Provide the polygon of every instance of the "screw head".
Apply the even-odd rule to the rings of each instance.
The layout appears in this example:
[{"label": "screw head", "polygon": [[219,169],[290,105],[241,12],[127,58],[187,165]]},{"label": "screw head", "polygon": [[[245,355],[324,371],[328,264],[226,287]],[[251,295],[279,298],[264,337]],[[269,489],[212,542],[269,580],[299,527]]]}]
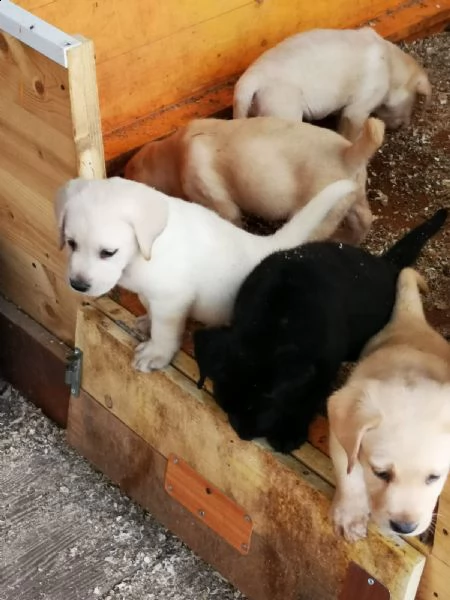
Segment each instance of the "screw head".
[{"label": "screw head", "polygon": [[177,457],[174,457],[173,462],[174,464],[178,464],[179,461]]},{"label": "screw head", "polygon": [[248,545],[246,543],[242,543],[241,545],[241,549],[245,552],[249,551],[248,550]]},{"label": "screw head", "polygon": [[372,586],[376,583],[375,582],[373,578],[369,578],[368,580],[368,584],[371,586]]},{"label": "screw head", "polygon": [[170,492],[174,491],[173,490],[173,486],[169,484],[167,487],[167,491]]},{"label": "screw head", "polygon": [[252,520],[250,516],[248,515],[244,515],[244,520],[247,522],[251,522]]},{"label": "screw head", "polygon": [[198,511],[198,515],[202,518],[206,517],[205,516],[205,511],[201,509]]}]

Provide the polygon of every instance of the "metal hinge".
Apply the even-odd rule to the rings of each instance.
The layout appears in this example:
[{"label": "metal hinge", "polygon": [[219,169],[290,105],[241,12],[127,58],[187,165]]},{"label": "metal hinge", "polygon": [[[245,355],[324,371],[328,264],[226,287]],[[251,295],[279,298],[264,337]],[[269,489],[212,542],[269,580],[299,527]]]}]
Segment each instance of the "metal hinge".
[{"label": "metal hinge", "polygon": [[70,386],[70,391],[72,396],[78,397],[80,392],[81,384],[82,360],[83,355],[81,350],[79,348],[75,347],[72,354],[68,356],[68,362],[66,366],[65,375],[65,381],[66,385]]}]

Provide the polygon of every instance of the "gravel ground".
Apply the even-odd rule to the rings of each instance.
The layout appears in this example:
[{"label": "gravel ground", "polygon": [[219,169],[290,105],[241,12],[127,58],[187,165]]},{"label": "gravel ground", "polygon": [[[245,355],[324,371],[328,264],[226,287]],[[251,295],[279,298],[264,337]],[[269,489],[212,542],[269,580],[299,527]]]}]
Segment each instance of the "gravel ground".
[{"label": "gravel ground", "polygon": [[0,600],[213,600],[243,600],[242,596],[145,511],[126,497],[100,473],[68,447],[65,441],[65,432],[57,427],[8,385],[0,382],[0,525],[4,535],[4,556],[0,556],[0,564],[4,564],[3,575],[0,579]]}]

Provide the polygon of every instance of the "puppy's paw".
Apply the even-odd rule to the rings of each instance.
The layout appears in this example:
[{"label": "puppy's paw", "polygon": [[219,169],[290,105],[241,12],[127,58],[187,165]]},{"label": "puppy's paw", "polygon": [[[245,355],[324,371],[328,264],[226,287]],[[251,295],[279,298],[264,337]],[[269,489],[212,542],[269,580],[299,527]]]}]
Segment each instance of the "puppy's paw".
[{"label": "puppy's paw", "polygon": [[173,353],[165,351],[161,348],[159,348],[151,341],[141,343],[137,346],[134,359],[132,364],[136,370],[144,372],[152,372],[150,371],[161,369],[167,366],[172,358]]},{"label": "puppy's paw", "polygon": [[135,329],[141,334],[147,338],[149,337],[150,333],[150,320],[148,316],[148,314],[146,314],[136,318],[135,323]]},{"label": "puppy's paw", "polygon": [[353,501],[347,501],[339,500],[333,503],[331,510],[331,517],[336,535],[343,536],[348,542],[355,542],[366,537],[369,518],[369,511],[367,506],[357,502]]}]

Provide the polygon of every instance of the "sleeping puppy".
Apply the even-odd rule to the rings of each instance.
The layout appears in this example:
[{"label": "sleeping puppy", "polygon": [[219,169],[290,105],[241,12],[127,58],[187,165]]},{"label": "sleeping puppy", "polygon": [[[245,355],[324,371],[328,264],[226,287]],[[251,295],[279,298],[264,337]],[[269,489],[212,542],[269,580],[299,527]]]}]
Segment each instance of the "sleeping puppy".
[{"label": "sleeping puppy", "polygon": [[[55,207],[62,248],[66,242],[69,249],[68,276],[72,289],[95,297],[106,293],[117,284],[138,294],[144,306],[151,315],[151,339],[138,346],[134,362],[135,369],[146,371],[166,367],[179,347],[186,319],[189,315],[207,324],[220,324],[228,322],[238,289],[247,275],[263,258],[277,249],[291,247],[312,237],[328,236],[331,232],[321,221],[330,213],[329,226],[333,229],[335,218],[338,223],[354,201],[354,182],[343,180],[331,184],[272,236],[256,236],[236,227],[204,207],[167,196],[145,185],[115,177],[107,180],[87,181],[80,179],[72,180],[59,191]],[[148,320],[139,326],[148,331]]]},{"label": "sleeping puppy", "polygon": [[269,220],[283,220],[291,218],[295,212],[329,184],[342,178],[355,180],[358,185],[358,198],[346,218],[346,241],[359,244],[370,230],[372,215],[366,196],[366,165],[382,143],[384,134],[384,123],[378,119],[368,119],[361,134],[353,144],[333,131],[304,123],[262,117],[255,119],[245,119],[230,121],[215,119],[194,120],[167,138],[147,144],[127,163],[125,177],[151,186],[165,193],[190,200],[214,210],[221,216],[237,225],[241,225],[241,210]]},{"label": "sleeping puppy", "polygon": [[207,376],[212,380],[215,399],[229,417],[230,423],[240,437],[246,440],[264,436],[277,451],[290,452],[305,441],[311,420],[325,402],[342,362],[356,360],[367,340],[383,327],[389,319],[395,297],[396,279],[401,268],[413,262],[428,239],[438,231],[446,219],[447,211],[443,208],[430,219],[409,233],[380,258],[358,248],[330,242],[311,243],[271,255],[259,264],[247,278],[238,293],[230,327],[198,330],[194,336],[195,355],[200,369],[200,387]]},{"label": "sleeping puppy", "polygon": [[303,120],[318,120],[342,110],[339,131],[352,141],[358,135],[365,120],[373,113],[383,119],[388,127],[393,129],[410,123],[414,103],[417,95],[422,95],[429,99],[431,95],[431,87],[425,71],[415,60],[389,41],[385,40],[369,27],[356,30],[317,29],[289,37],[264,53],[250,66],[237,82],[234,94],[234,118],[243,118],[249,116],[276,116],[281,118]]},{"label": "sleeping puppy", "polygon": [[396,302],[389,324],[369,342],[362,354],[362,359],[344,387],[329,398],[328,405],[330,428],[330,450],[336,473],[337,486],[332,508],[332,516],[336,531],[350,541],[365,537],[369,517],[386,533],[400,533],[408,536],[419,535],[429,527],[437,499],[445,483],[450,465],[450,345],[426,322],[417,285],[426,287],[421,277],[412,268],[401,271],[398,281]]}]

